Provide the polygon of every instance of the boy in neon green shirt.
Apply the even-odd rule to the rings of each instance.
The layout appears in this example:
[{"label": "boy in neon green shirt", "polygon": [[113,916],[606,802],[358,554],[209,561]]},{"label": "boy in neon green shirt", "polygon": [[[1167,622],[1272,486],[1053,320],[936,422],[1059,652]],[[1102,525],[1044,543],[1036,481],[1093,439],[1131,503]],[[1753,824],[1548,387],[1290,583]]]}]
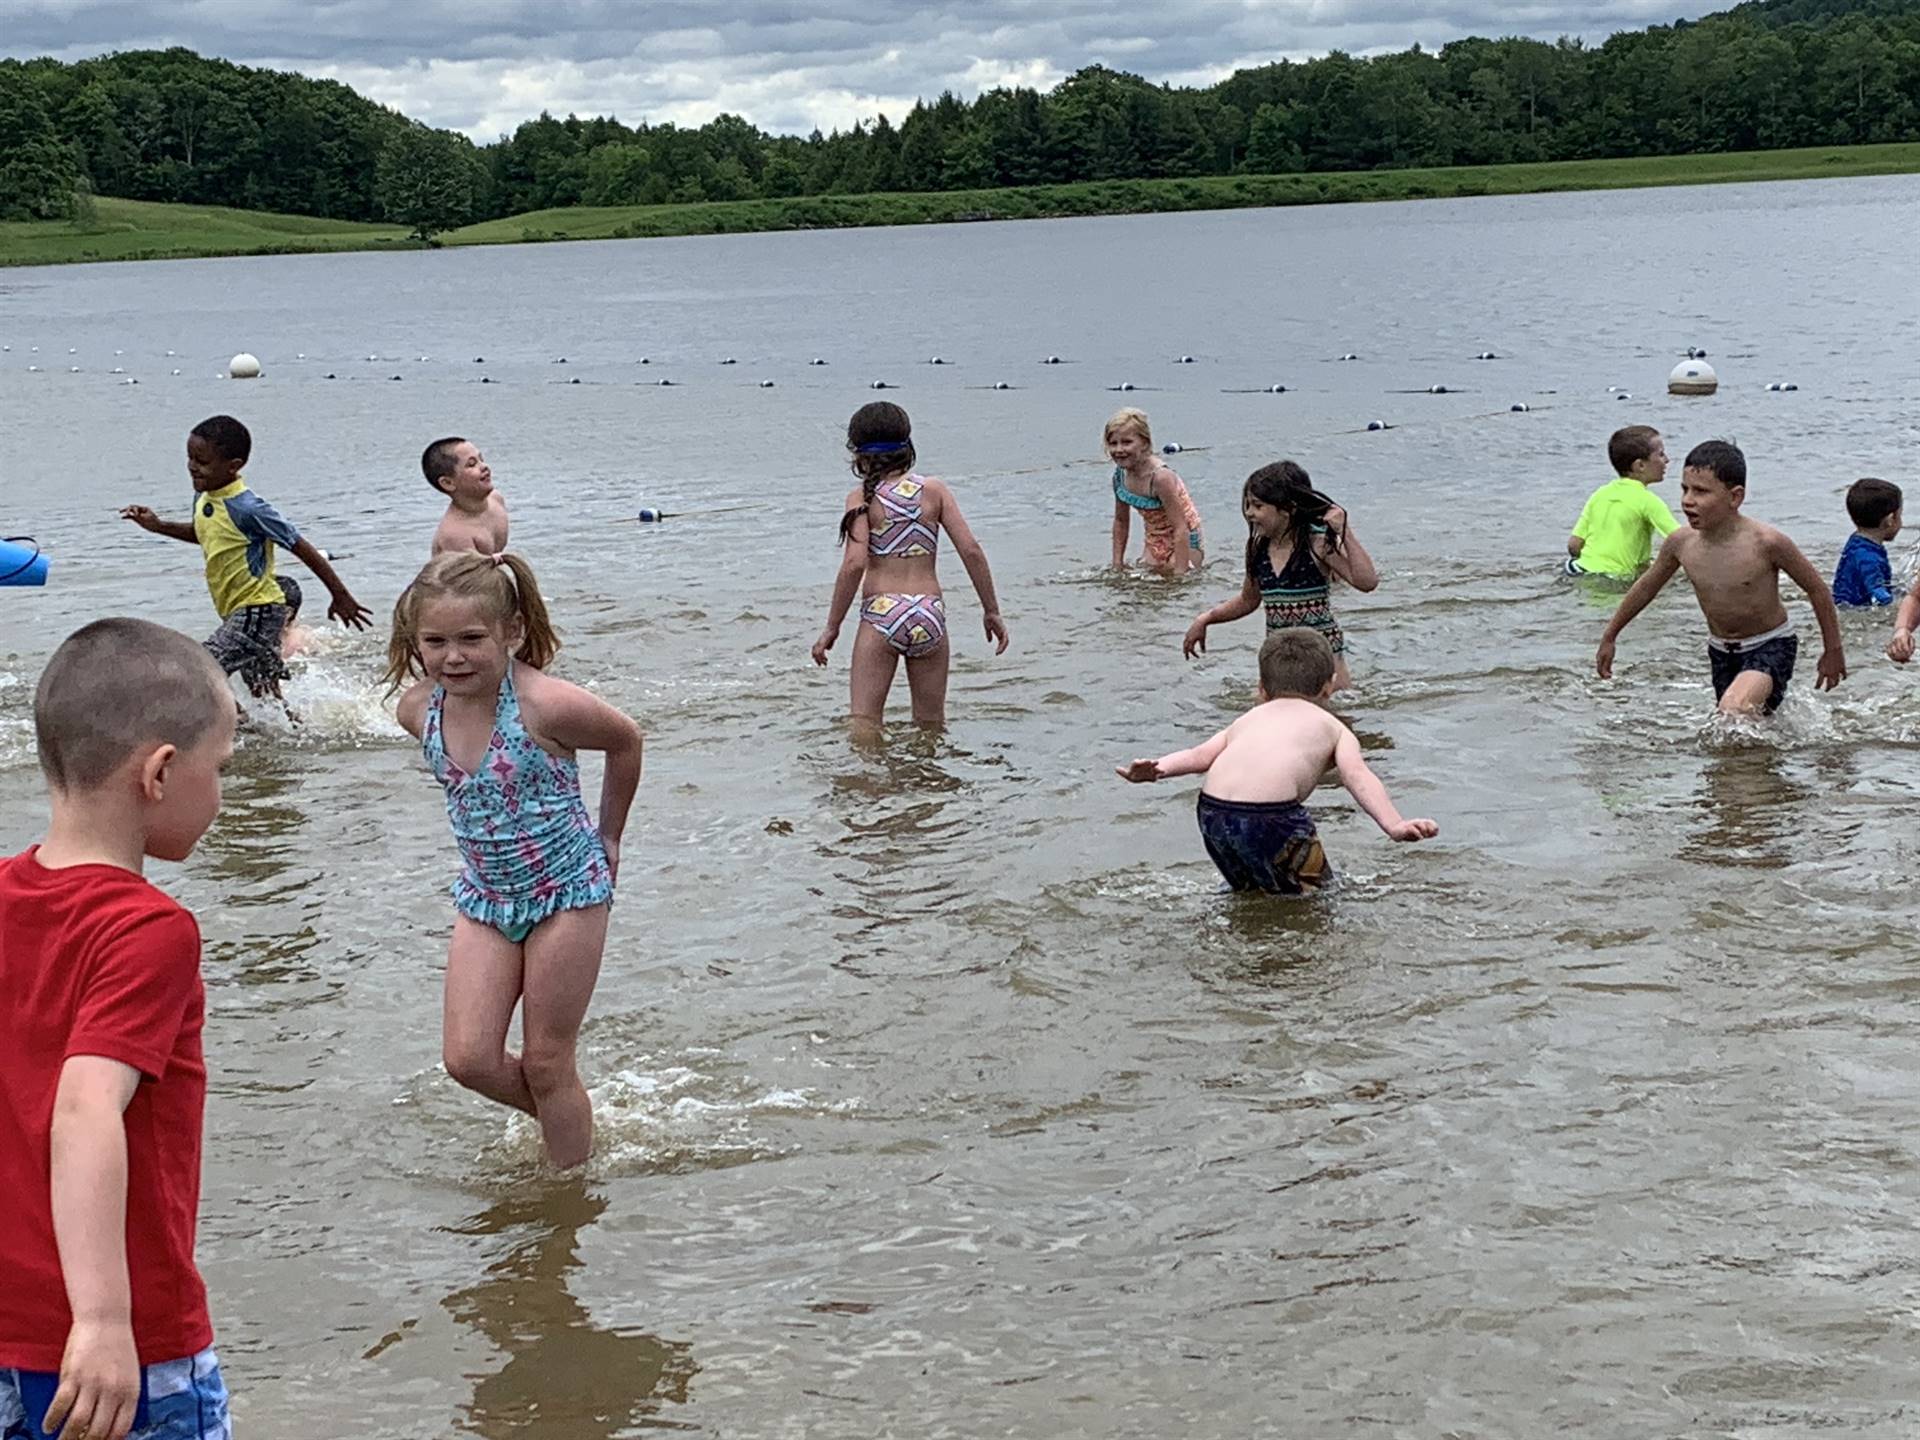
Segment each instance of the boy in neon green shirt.
[{"label": "boy in neon green shirt", "polygon": [[1650,426],[1629,426],[1613,433],[1607,450],[1617,478],[1596,490],[1588,499],[1568,542],[1567,575],[1603,575],[1632,581],[1651,562],[1653,536],[1665,537],[1679,527],[1667,505],[1647,488],[1663,480],[1668,462],[1661,435]]}]

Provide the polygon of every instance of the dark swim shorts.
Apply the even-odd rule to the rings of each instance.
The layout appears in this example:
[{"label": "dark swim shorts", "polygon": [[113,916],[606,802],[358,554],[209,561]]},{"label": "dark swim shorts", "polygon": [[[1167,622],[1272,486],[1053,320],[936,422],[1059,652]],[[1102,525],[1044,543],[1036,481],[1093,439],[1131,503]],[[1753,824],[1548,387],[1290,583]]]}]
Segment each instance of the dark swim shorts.
[{"label": "dark swim shorts", "polygon": [[1786,635],[1744,644],[1740,642],[1715,642],[1709,644],[1709,660],[1716,699],[1722,698],[1736,676],[1751,671],[1765,672],[1772,680],[1773,688],[1763,707],[1766,714],[1772,714],[1780,705],[1793,675],[1798,653],[1798,636]]},{"label": "dark swim shorts", "polygon": [[1203,840],[1209,855],[1233,891],[1256,890],[1296,897],[1321,888],[1333,877],[1310,814],[1300,803],[1250,803],[1218,799],[1202,792],[1196,812]]}]

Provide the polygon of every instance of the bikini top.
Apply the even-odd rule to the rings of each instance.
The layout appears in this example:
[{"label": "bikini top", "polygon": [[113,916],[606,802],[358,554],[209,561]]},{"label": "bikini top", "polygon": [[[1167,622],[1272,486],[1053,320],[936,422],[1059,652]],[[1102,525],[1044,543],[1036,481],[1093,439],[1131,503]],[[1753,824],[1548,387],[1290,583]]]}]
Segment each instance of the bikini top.
[{"label": "bikini top", "polygon": [[1150,495],[1143,496],[1129,489],[1125,483],[1125,470],[1117,465],[1113,472],[1113,486],[1115,499],[1133,508],[1145,511],[1156,511],[1164,508],[1163,501]]},{"label": "bikini top", "polygon": [[1269,542],[1258,546],[1255,554],[1253,574],[1256,585],[1264,593],[1276,592],[1329,594],[1329,582],[1313,553],[1312,538],[1327,534],[1327,526],[1311,525],[1307,544],[1296,543],[1285,564],[1276,575],[1272,565]]},{"label": "bikini top", "polygon": [[877,526],[870,525],[868,548],[870,557],[903,558],[932,557],[937,553],[938,532],[923,520],[920,499],[925,489],[925,478],[910,474],[884,480],[875,488],[873,500],[881,506],[884,522]]}]

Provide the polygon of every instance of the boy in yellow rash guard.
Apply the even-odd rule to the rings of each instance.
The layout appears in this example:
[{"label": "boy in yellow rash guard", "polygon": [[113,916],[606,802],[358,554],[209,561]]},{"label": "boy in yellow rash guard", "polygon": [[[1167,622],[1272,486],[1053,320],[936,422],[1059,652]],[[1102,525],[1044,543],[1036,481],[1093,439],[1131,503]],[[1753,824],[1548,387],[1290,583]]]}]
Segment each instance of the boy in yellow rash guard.
[{"label": "boy in yellow rash guard", "polygon": [[194,428],[188,439],[188,467],[196,495],[192,523],[166,521],[141,504],[125,507],[120,514],[148,531],[202,546],[208,590],[223,623],[204,645],[227,674],[238,672],[256,697],[278,696],[287,672],[279,650],[282,631],[300,607],[299,589],[292,581],[274,575],[274,546],[290,549],[330,591],[329,615],[352,627],[366,629],[372,616],[348,591],[326,557],[269,504],[249,490],[240,476],[252,449],[250,433],[236,418],[215,415]]},{"label": "boy in yellow rash guard", "polygon": [[1667,505],[1647,488],[1663,480],[1668,462],[1661,434],[1648,426],[1630,426],[1613,433],[1607,449],[1617,478],[1589,496],[1568,542],[1565,570],[1568,575],[1602,575],[1631,580],[1651,562],[1654,535],[1664,538],[1679,526]]}]

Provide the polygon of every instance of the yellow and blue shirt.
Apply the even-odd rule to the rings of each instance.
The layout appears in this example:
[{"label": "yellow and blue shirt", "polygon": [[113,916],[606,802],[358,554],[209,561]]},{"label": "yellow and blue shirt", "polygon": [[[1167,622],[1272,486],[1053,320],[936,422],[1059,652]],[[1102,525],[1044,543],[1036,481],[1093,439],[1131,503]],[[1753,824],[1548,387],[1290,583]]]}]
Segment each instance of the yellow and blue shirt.
[{"label": "yellow and blue shirt", "polygon": [[247,489],[243,479],[194,497],[193,529],[204,555],[206,581],[217,612],[223,619],[235,610],[251,606],[287,603],[274,574],[274,545],[290,549],[299,543],[301,534],[268,503]]}]

